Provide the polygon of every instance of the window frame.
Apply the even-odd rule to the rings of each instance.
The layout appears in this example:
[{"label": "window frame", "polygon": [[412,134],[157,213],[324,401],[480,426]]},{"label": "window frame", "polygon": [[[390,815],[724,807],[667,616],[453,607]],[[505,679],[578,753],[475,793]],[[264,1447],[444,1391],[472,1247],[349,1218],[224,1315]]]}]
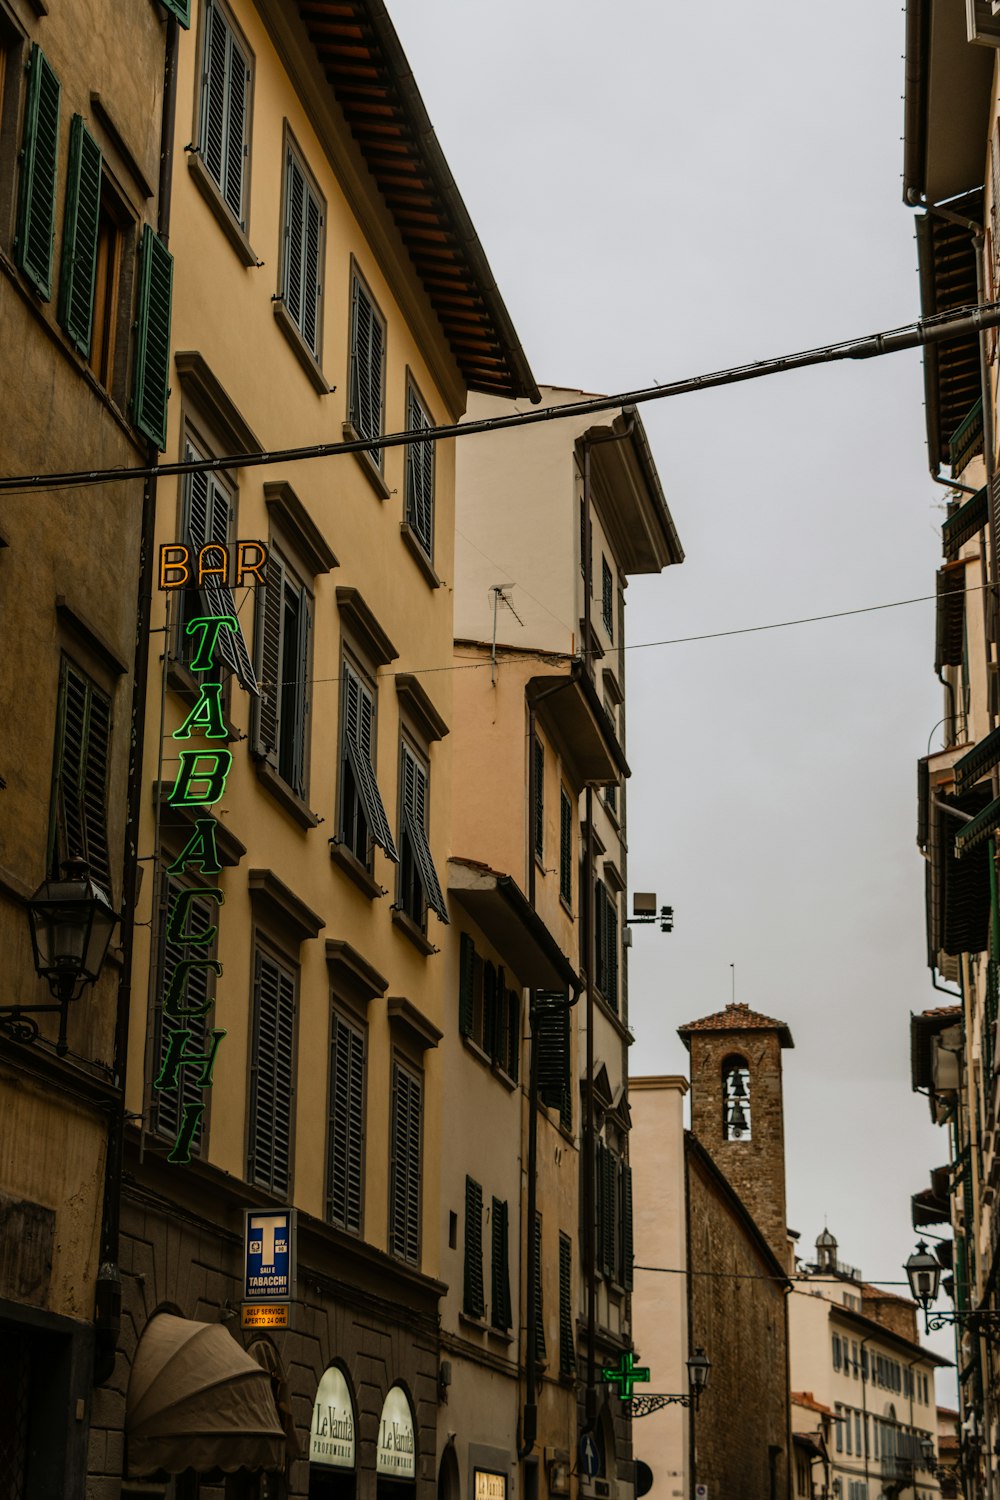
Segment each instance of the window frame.
[{"label": "window frame", "polygon": [[[190,164],[199,163],[196,177],[217,217],[246,264],[256,261],[247,259],[251,190],[253,109],[256,75],[254,54],[240,25],[224,0],[206,0],[200,17],[197,59],[198,72],[194,103],[193,138],[197,145],[190,155]],[[208,144],[211,49],[213,18],[216,14],[225,30],[222,109],[219,177],[215,175],[208,158]],[[228,129],[232,99],[230,68],[238,52],[244,66],[244,90],[241,140],[240,211],[234,209],[227,193]],[[228,231],[230,226],[238,232],[240,243]]]},{"label": "window frame", "polygon": [[[47,851],[47,867],[52,878],[58,878],[64,859],[78,856],[86,859],[97,883],[106,886],[109,899],[115,904],[114,865],[108,816],[109,789],[115,752],[114,741],[115,724],[114,697],[64,649],[60,654],[57,688],[55,734],[50,781],[50,800]],[[70,834],[66,824],[66,789],[63,785],[63,774],[66,768],[66,737],[71,673],[81,679],[83,690],[83,725],[79,750],[79,768],[75,793],[77,819],[83,847],[75,850],[70,847]],[[95,697],[99,700],[106,717],[103,781],[102,789],[92,788],[90,802],[100,804],[100,822],[88,814],[87,784],[91,776],[91,728]],[[104,862],[99,866],[90,842],[94,835],[102,835],[99,843]],[[93,774],[100,776],[99,766],[94,765]]]},{"label": "window frame", "polygon": [[[378,778],[377,755],[379,716],[379,695],[376,674],[362,664],[362,657],[345,641],[341,653],[341,679],[337,793],[337,833],[334,842],[340,855],[351,860],[370,880],[373,876],[375,846],[381,847],[386,857],[398,863],[398,853]],[[370,745],[367,767],[360,765],[356,773],[348,747],[348,709],[349,681],[352,676],[357,684],[360,704],[366,698],[371,700],[371,712],[369,733]],[[368,827],[367,860],[362,860],[346,837],[346,812],[345,790],[348,768],[353,782],[355,804]],[[379,806],[369,805],[362,784],[369,772]],[[364,753],[364,744],[352,737],[351,742],[355,755]],[[382,824],[381,836],[377,836],[373,821]]]},{"label": "window frame", "polygon": [[[314,647],[315,600],[310,580],[305,579],[279,535],[269,535],[268,583],[255,591],[254,668],[257,673],[260,692],[252,707],[252,744],[255,757],[268,766],[278,780],[303,807],[307,805],[310,783],[312,724],[312,678]],[[297,611],[294,643],[288,639],[286,618],[290,600]],[[278,691],[272,696],[267,690],[271,671],[276,670]],[[292,678],[288,678],[286,656],[294,656]]]},{"label": "window frame", "polygon": [[[448,925],[446,900],[431,850],[431,768],[429,754],[417,748],[417,740],[405,727],[400,739],[398,797],[398,868],[394,911],[413,924],[421,936],[427,937],[429,911],[433,910],[439,921]],[[412,805],[407,792],[407,761],[413,766],[414,804],[423,803],[423,821],[419,820],[418,805]]]},{"label": "window frame", "polygon": [[[462,930],[459,936],[459,1032],[474,1054],[512,1087],[519,1082],[523,992],[516,982],[509,984],[505,967],[486,958],[479,950],[472,935]],[[492,970],[493,1018],[488,1026],[488,996],[487,969]]]}]

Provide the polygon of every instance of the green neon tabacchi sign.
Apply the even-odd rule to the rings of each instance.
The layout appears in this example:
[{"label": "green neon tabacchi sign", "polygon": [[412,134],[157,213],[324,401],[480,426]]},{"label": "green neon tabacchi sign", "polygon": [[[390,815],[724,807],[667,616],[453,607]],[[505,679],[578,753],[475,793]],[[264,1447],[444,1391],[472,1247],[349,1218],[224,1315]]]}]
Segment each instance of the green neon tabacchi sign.
[{"label": "green neon tabacchi sign", "polygon": [[[197,871],[201,877],[218,876],[222,868],[216,841],[216,819],[207,811],[223,798],[233,759],[231,751],[210,742],[227,739],[221,701],[222,687],[214,654],[222,631],[239,632],[238,620],[231,614],[195,617],[187,622],[186,634],[192,637],[196,652],[189,668],[199,679],[197,700],[172,738],[177,741],[190,741],[196,734],[209,742],[204,748],[188,747],[179,750],[179,767],[167,801],[171,807],[204,810],[205,816],[195,817],[193,833],[178,857],[167,867],[167,875],[182,875]],[[215,886],[196,885],[178,889],[171,902],[166,931],[167,942],[181,945],[187,955],[177,963],[162,1000],[163,1013],[181,1024],[171,1032],[153,1088],[159,1090],[178,1089],[182,1069],[196,1069],[195,1086],[201,1089],[211,1086],[215,1060],[226,1030],[210,1029],[202,1052],[197,1049],[196,1033],[183,1023],[204,1016],[212,1006],[211,999],[187,1001],[189,975],[200,970],[222,977],[222,963],[206,955],[217,935],[217,923],[192,932],[189,920],[194,901],[214,903],[217,909],[224,903],[224,893]],[[191,1159],[191,1145],[205,1110],[205,1102],[186,1102],[182,1110],[177,1135],[167,1161],[186,1165]]]}]

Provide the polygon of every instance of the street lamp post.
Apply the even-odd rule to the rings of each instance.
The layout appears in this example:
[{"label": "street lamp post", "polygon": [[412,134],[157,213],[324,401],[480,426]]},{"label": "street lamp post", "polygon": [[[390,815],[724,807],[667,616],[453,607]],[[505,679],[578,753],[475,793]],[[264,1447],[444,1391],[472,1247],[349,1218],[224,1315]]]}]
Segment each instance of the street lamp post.
[{"label": "street lamp post", "polygon": [[[623,1400],[633,1418],[645,1416],[672,1404],[697,1410],[701,1396],[708,1384],[711,1363],[702,1347],[697,1346],[687,1362],[689,1389],[687,1393],[665,1394],[651,1393],[637,1396],[631,1395]],[[617,1378],[614,1371],[602,1371],[603,1379],[610,1380]]]},{"label": "street lamp post", "polygon": [[924,1311],[926,1333],[955,1325],[968,1328],[993,1342],[1000,1341],[1000,1311],[989,1308],[970,1309],[931,1313],[930,1308],[937,1296],[940,1287],[941,1265],[921,1240],[904,1265],[913,1297]]},{"label": "street lamp post", "polygon": [[20,1042],[34,1042],[40,1031],[34,1016],[40,1013],[59,1013],[60,1021],[56,1052],[62,1057],[68,1050],[66,1035],[69,1004],[79,999],[86,986],[95,982],[100,973],[113,930],[119,919],[103,889],[91,877],[87,863],[74,857],[64,862],[62,878],[45,880],[27,903],[35,970],[48,983],[54,1002],[46,1004],[17,1004],[0,1006],[0,1029]]}]

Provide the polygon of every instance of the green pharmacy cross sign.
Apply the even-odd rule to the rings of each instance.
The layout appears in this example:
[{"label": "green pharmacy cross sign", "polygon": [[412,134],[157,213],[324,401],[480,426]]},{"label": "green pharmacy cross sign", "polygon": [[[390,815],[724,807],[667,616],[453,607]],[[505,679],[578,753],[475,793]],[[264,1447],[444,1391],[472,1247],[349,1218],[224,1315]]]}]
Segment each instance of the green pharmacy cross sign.
[{"label": "green pharmacy cross sign", "polygon": [[633,1351],[623,1351],[617,1363],[609,1362],[600,1372],[601,1378],[604,1382],[615,1385],[620,1400],[624,1401],[631,1400],[635,1383],[647,1383],[651,1380],[649,1367],[636,1367],[635,1362],[635,1355]]}]

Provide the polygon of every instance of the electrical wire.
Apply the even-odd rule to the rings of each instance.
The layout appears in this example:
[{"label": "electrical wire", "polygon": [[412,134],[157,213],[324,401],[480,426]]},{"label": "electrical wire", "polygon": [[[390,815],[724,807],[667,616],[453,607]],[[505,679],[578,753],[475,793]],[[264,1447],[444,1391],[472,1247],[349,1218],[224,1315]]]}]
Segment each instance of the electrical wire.
[{"label": "electrical wire", "polygon": [[425,443],[594,414],[826,363],[852,359],[866,359],[963,337],[1000,324],[1000,301],[977,306],[969,305],[881,332],[604,397],[590,397],[577,402],[488,418],[322,444],[312,444],[276,450],[260,450],[218,457],[147,466],[65,471],[49,474],[0,476],[0,492],[51,490],[272,465]]},{"label": "electrical wire", "polygon": [[[728,1272],[649,1266],[635,1264],[632,1270],[666,1274],[698,1276],[720,1279],[761,1280],[784,1283],[789,1282],[798,1283],[840,1285],[845,1284],[845,1278],[835,1276],[825,1277],[801,1274],[777,1275],[773,1274]],[[898,1279],[873,1280],[866,1277],[863,1285],[877,1288],[909,1285],[908,1280]]]}]

